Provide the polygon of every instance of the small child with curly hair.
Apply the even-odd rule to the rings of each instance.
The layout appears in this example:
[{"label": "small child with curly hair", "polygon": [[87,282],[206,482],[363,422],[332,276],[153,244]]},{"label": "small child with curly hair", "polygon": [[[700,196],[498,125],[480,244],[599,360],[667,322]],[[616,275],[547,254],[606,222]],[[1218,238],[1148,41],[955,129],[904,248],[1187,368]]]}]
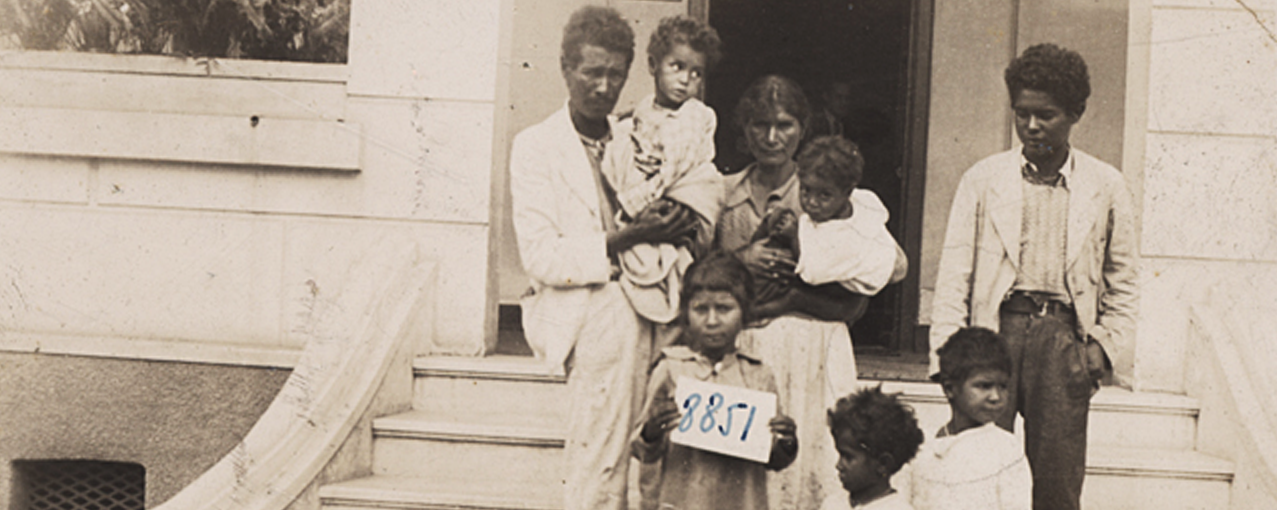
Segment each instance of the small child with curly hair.
[{"label": "small child with curly hair", "polygon": [[680,277],[697,254],[707,251],[721,207],[722,181],[713,161],[715,155],[714,136],[718,123],[714,110],[699,100],[705,74],[721,57],[721,41],[714,29],[697,20],[684,16],[663,18],[651,37],[648,48],[648,64],[655,82],[655,93],[639,100],[631,117],[623,119],[614,128],[615,143],[608,144],[601,169],[617,208],[616,221],[622,224],[632,221],[641,214],[672,214],[675,208],[686,209],[698,217],[697,226],[684,242],[672,244],[641,244],[617,255],[621,272],[619,280],[638,313],[657,323],[666,324],[678,316]]},{"label": "small child with curly hair", "polygon": [[923,449],[912,467],[912,503],[917,510],[1026,510],[1032,507],[1032,479],[1021,443],[1013,434],[997,426],[995,420],[1007,407],[1007,386],[1011,370],[1011,359],[1004,341],[999,335],[985,328],[969,327],[958,330],[938,351],[940,371],[934,378],[940,382],[951,407],[952,418]]},{"label": "small child with curly hair", "polygon": [[[797,157],[802,214],[793,219],[796,212],[780,209],[771,211],[755,232],[754,241],[767,237],[769,246],[791,250],[797,263],[793,273],[802,283],[813,286],[836,283],[854,293],[871,296],[877,293],[886,285],[903,278],[908,263],[885,225],[890,214],[873,191],[857,188],[863,174],[864,159],[855,143],[836,136],[825,136],[811,140]],[[761,316],[771,316],[769,301],[785,297],[784,289],[799,282],[755,274]]]},{"label": "small child with curly hair", "polygon": [[840,480],[848,495],[831,495],[824,502],[821,510],[913,510],[908,500],[891,487],[891,477],[913,458],[924,436],[911,409],[898,401],[897,395],[885,395],[879,386],[864,388],[851,395],[841,398],[833,409],[828,412],[828,423],[840,457],[837,466]]}]

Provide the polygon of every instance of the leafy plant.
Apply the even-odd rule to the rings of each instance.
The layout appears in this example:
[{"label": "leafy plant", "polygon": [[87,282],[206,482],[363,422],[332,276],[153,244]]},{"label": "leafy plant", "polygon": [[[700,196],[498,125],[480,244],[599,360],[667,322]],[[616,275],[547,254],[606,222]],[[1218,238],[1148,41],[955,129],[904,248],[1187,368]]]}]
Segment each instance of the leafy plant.
[{"label": "leafy plant", "polygon": [[156,54],[196,57],[217,57],[342,63],[346,62],[350,6],[350,0],[0,0],[0,45],[35,50],[66,50],[111,53]]}]

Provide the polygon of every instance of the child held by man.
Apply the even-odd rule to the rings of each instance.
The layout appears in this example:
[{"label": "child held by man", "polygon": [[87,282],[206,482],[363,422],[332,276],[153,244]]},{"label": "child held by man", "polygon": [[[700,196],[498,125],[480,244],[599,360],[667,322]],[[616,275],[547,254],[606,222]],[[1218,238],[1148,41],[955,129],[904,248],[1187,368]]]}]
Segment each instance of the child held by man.
[{"label": "child held by man", "polygon": [[1007,387],[1011,369],[1011,359],[1004,341],[999,335],[985,328],[969,327],[958,330],[938,351],[940,370],[934,377],[942,386],[951,408],[951,420],[937,432],[936,437],[924,445],[912,467],[912,501],[916,510],[1016,510],[1032,508],[1032,477],[1022,444],[1013,434],[997,426],[995,422],[1007,405]]},{"label": "child held by man", "polygon": [[840,399],[834,408],[828,412],[828,423],[840,458],[837,465],[840,480],[847,493],[830,495],[822,506],[822,510],[913,510],[906,497],[896,491],[891,484],[891,477],[914,456],[923,440],[923,436],[911,409],[898,401],[897,396],[884,394],[879,387],[868,387]]},{"label": "child held by man", "polygon": [[698,99],[706,72],[721,58],[721,42],[714,29],[697,20],[684,16],[664,18],[651,37],[648,48],[648,64],[655,82],[655,93],[639,100],[631,117],[623,119],[614,128],[615,142],[607,145],[602,167],[617,222],[624,224],[644,214],[671,214],[672,209],[683,208],[698,216],[697,228],[682,243],[640,244],[618,255],[621,283],[637,312],[656,323],[667,324],[678,316],[681,277],[696,255],[708,249],[721,206],[722,189],[721,176],[713,163],[715,154],[714,141],[717,119],[714,111]]},{"label": "child held by man", "polygon": [[[899,247],[885,226],[890,214],[873,191],[857,188],[863,174],[864,160],[855,143],[836,136],[824,136],[810,141],[797,157],[802,215],[786,209],[772,210],[754,234],[754,241],[767,237],[769,246],[793,251],[797,262],[793,273],[804,284],[815,286],[836,282],[851,292],[871,296],[877,293],[887,284],[902,279],[907,269],[907,258],[897,255]],[[785,295],[784,288],[798,282],[758,274],[759,307],[777,306],[774,300]]]},{"label": "child held by man", "polygon": [[671,443],[670,432],[679,425],[681,414],[674,398],[679,377],[776,393],[776,384],[771,371],[756,358],[737,349],[737,338],[751,312],[752,284],[745,266],[730,253],[715,252],[693,263],[685,275],[682,305],[687,324],[682,333],[683,344],[664,348],[650,378],[641,422],[634,430],[631,443],[634,456],[644,463],[662,461],[659,488],[654,496],[660,509],[766,509],[768,505],[766,471],[783,469],[793,462],[798,450],[794,421],[777,410],[777,415],[768,423],[772,438],[770,461],[765,464]]}]

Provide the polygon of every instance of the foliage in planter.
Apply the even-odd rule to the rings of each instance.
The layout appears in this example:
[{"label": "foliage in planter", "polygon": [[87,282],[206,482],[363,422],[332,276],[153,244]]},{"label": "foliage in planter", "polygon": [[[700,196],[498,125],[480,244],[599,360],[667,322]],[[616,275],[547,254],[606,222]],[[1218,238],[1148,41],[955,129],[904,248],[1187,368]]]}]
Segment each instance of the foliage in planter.
[{"label": "foliage in planter", "polygon": [[349,23],[350,0],[0,0],[0,47],[40,50],[66,50],[109,53],[176,55],[180,56],[345,63]]}]

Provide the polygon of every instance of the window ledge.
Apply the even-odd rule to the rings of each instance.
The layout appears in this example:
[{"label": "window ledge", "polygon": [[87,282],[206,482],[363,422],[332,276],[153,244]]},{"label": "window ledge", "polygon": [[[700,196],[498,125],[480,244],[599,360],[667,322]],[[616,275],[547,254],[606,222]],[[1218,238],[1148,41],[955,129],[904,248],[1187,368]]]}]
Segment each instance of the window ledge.
[{"label": "window ledge", "polygon": [[360,166],[361,125],[336,121],[247,116],[207,115],[49,108],[0,107],[0,152],[37,155],[182,162],[358,171]]},{"label": "window ledge", "polygon": [[107,54],[49,51],[0,50],[0,68],[75,71],[178,76],[206,76],[260,80],[300,81],[344,84],[349,76],[346,64],[328,64],[320,63],[234,59],[197,58],[155,55]]}]

